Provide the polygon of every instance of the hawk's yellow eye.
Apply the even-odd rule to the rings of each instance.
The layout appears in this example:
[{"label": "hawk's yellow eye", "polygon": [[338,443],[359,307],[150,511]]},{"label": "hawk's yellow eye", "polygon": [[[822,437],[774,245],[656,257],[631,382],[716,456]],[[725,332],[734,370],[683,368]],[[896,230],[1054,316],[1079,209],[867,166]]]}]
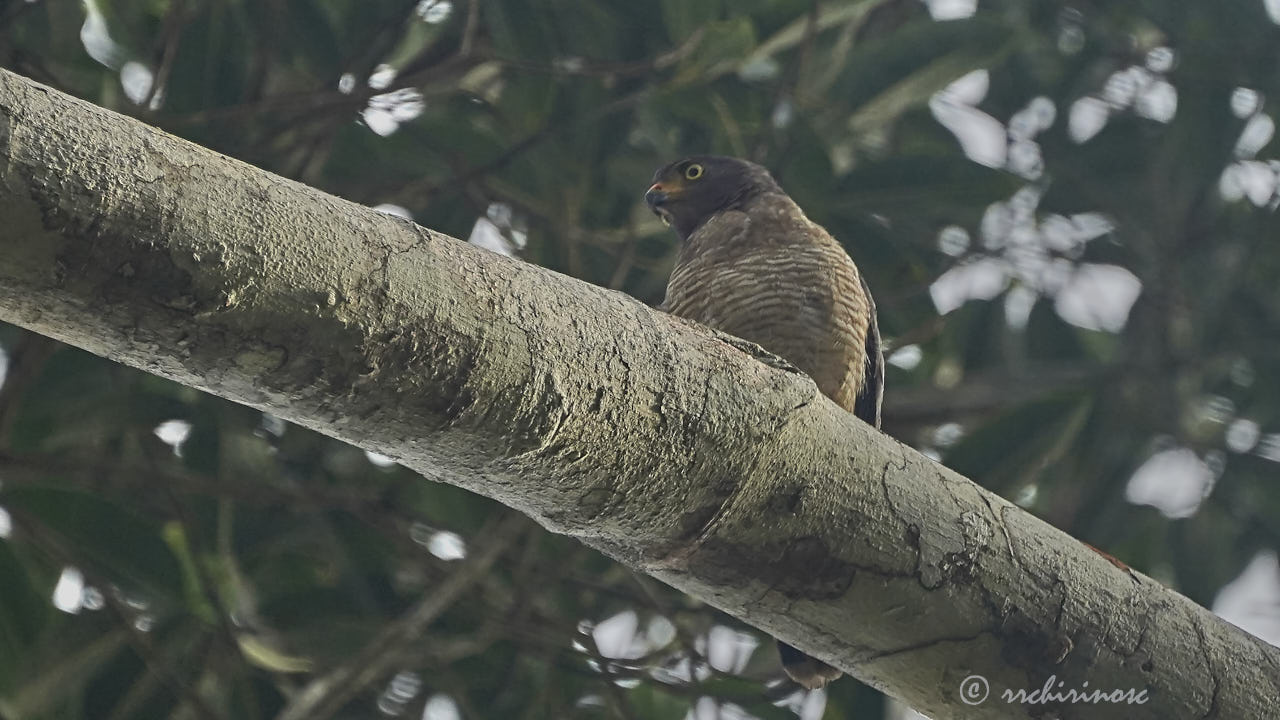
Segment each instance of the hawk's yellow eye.
[{"label": "hawk's yellow eye", "polygon": [[685,178],[689,180],[695,180],[699,178],[703,175],[703,167],[699,164],[694,163],[688,166],[684,171]]}]

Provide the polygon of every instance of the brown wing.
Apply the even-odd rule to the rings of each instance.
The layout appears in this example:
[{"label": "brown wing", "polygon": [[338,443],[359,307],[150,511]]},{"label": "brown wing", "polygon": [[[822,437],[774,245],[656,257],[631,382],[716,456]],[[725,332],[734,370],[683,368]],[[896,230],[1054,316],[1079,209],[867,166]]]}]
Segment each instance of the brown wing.
[{"label": "brown wing", "polygon": [[[855,265],[841,246],[820,227],[809,222],[787,198],[778,198],[778,203],[716,214],[687,240],[670,280],[664,306],[668,311],[756,343],[796,365],[813,378],[822,393],[872,423],[876,415],[864,416],[857,405],[869,374],[879,378],[879,337],[871,338],[875,310]],[[875,349],[875,363],[868,363],[870,347]],[[877,409],[879,391],[870,394]]]}]

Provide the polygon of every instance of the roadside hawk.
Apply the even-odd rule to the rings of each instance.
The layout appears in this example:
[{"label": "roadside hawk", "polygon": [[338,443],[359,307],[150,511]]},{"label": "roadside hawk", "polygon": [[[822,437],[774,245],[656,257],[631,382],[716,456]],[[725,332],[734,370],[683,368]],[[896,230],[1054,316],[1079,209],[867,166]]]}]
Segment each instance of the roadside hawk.
[{"label": "roadside hawk", "polygon": [[[662,309],[752,342],[787,360],[810,376],[823,394],[875,427],[879,427],[884,378],[884,367],[874,302],[864,280],[846,251],[824,228],[810,221],[764,167],[738,158],[694,155],[658,169],[644,198],[651,209],[676,231],[680,241],[677,263],[670,277]],[[779,651],[786,674],[808,689],[822,687],[841,672],[779,641]]]}]

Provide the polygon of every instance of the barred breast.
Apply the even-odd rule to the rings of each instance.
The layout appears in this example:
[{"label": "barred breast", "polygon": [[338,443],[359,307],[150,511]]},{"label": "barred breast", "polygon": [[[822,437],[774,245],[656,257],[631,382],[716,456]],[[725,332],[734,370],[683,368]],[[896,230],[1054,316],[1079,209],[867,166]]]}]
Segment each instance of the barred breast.
[{"label": "barred breast", "polygon": [[667,311],[750,341],[790,361],[814,380],[821,392],[851,412],[866,377],[867,337],[873,309],[856,267],[844,249],[821,227],[811,222],[787,199],[787,207],[750,208],[718,214],[690,236],[670,277],[665,304]]}]

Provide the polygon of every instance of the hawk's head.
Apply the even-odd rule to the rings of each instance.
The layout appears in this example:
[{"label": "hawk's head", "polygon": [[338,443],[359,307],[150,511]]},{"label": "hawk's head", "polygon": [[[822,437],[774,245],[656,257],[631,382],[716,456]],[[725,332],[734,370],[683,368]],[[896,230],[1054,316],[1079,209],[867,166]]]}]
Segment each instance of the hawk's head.
[{"label": "hawk's head", "polygon": [[716,213],[736,207],[757,194],[782,191],[766,168],[748,161],[725,156],[690,156],[663,167],[654,174],[653,183],[645,195],[646,202],[653,211],[675,230],[682,240],[687,239],[703,222]]}]

